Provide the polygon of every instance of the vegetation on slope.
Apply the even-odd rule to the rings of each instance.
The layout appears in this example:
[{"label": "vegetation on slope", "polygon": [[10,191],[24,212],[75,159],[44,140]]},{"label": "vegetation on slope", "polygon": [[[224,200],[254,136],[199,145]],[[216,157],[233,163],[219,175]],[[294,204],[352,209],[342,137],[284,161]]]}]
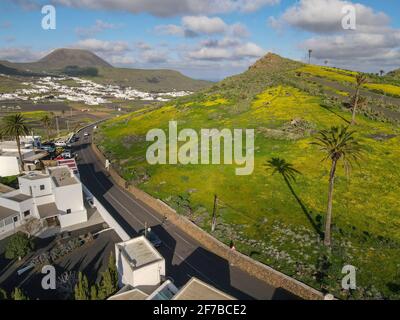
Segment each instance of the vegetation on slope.
[{"label": "vegetation on slope", "polygon": [[[269,54],[244,73],[227,79],[202,92],[169,103],[158,109],[150,111],[145,109],[109,121],[102,125],[95,138],[103,151],[112,159],[113,165],[127,180],[166,202],[206,230],[210,231],[213,195],[218,194],[218,223],[214,236],[227,243],[232,240],[238,250],[316,288],[329,291],[342,298],[400,298],[398,271],[400,232],[400,216],[399,185],[400,130],[395,120],[382,113],[371,114],[370,110],[359,107],[354,136],[365,147],[365,154],[359,165],[354,167],[349,176],[341,165],[336,175],[332,235],[333,243],[330,251],[323,244],[322,237],[325,214],[330,164],[322,161],[323,157],[317,146],[311,145],[318,131],[335,126],[349,125],[352,116],[347,104],[350,96],[336,94],[337,88],[311,80],[303,75],[304,68],[317,70],[322,80],[332,80],[331,72],[335,72],[335,77],[354,77],[355,73],[344,71],[333,71],[322,67],[308,66]],[[146,150],[150,143],[144,140],[148,130],[155,128],[167,129],[169,120],[178,120],[178,129],[191,128],[198,132],[201,128],[252,128],[256,129],[255,154],[255,170],[251,176],[235,176],[234,165],[148,165],[145,159]],[[273,158],[283,160],[297,172],[295,181],[286,181],[282,175],[273,173],[266,166]],[[349,292],[341,290],[342,269],[347,263],[357,267],[357,290]],[[344,81],[345,92],[354,93],[354,87],[345,86],[351,81]]]}]

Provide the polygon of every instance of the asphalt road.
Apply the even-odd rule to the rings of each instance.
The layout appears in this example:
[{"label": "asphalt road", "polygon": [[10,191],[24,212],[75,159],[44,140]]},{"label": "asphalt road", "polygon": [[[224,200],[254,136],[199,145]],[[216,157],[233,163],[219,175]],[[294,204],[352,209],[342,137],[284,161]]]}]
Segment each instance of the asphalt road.
[{"label": "asphalt road", "polygon": [[179,287],[186,283],[192,276],[196,277],[218,288],[239,299],[256,299],[260,300],[283,299],[294,299],[291,294],[280,288],[276,288],[263,282],[234,266],[230,265],[227,261],[204,248],[193,238],[173,225],[167,222],[163,224],[163,217],[155,211],[136,199],[127,192],[116,185],[107,176],[103,165],[95,155],[90,146],[91,135],[85,139],[82,133],[87,132],[91,133],[92,127],[79,133],[80,139],[76,144],[75,149],[79,156],[78,164],[81,180],[106,208],[130,236],[134,236],[148,224],[164,243],[158,250],[164,256],[166,263],[167,276],[171,277],[175,283]]}]

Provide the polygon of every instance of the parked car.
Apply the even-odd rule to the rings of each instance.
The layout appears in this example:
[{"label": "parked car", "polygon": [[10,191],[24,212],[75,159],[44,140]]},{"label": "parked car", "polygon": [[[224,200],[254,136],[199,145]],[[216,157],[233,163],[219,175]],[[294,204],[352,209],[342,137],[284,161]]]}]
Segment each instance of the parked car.
[{"label": "parked car", "polygon": [[46,143],[41,145],[41,149],[48,152],[49,153],[54,153],[56,150],[56,145],[53,143]]},{"label": "parked car", "polygon": [[61,154],[61,156],[65,159],[71,159],[73,156],[73,154],[71,150],[69,149],[65,149]]},{"label": "parked car", "polygon": [[141,230],[140,233],[140,235],[145,235],[148,241],[149,240],[152,244],[156,249],[162,245],[162,242],[158,236],[157,236],[155,232],[150,229],[152,228],[148,228],[146,233],[145,230]]},{"label": "parked car", "polygon": [[56,141],[55,144],[56,147],[66,147],[66,142],[62,140],[58,140],[60,141]]}]

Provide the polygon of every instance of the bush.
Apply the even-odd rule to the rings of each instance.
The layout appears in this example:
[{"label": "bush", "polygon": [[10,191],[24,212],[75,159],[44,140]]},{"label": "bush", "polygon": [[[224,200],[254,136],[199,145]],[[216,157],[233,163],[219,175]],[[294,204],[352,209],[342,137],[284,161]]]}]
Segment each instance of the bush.
[{"label": "bush", "polygon": [[29,299],[25,294],[20,288],[16,287],[12,293],[12,299],[15,300],[29,300]]},{"label": "bush", "polygon": [[32,240],[26,234],[22,233],[17,233],[10,237],[10,238],[6,245],[5,252],[5,257],[8,259],[16,259],[16,258],[20,259],[25,256],[29,253],[34,249],[34,244]]},{"label": "bush", "polygon": [[6,291],[0,288],[0,300],[5,300],[7,299],[7,295]]}]

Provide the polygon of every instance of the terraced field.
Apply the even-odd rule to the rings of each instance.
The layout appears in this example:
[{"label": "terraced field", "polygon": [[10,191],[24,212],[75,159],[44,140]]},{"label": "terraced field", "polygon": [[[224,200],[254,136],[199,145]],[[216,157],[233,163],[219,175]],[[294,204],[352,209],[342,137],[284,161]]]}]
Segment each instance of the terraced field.
[{"label": "terraced field", "polygon": [[[209,232],[214,193],[218,195],[218,224],[214,236],[227,243],[233,240],[238,250],[316,288],[330,291],[342,298],[399,298],[400,275],[398,269],[400,254],[400,161],[400,128],[394,119],[376,117],[365,111],[357,115],[356,136],[365,148],[363,160],[348,173],[340,166],[337,176],[334,203],[333,246],[331,252],[325,249],[321,240],[327,198],[329,163],[322,161],[324,156],[312,143],[318,130],[337,125],[348,125],[352,114],[342,104],[353,90],[351,83],[355,73],[314,66],[306,66],[270,54],[245,73],[228,79],[203,92],[171,102],[155,110],[141,109],[133,113],[109,121],[102,125],[95,138],[101,149],[112,159],[113,165],[128,180],[154,196],[163,200]],[[145,141],[146,132],[155,128],[167,129],[170,120],[178,121],[178,129],[191,128],[198,132],[203,128],[254,128],[256,133],[255,148],[255,169],[251,176],[235,176],[235,165],[149,165],[145,158],[146,150],[150,143]],[[278,174],[274,174],[265,164],[272,158],[284,159],[299,171],[295,181],[288,183]],[[341,290],[342,268],[346,263],[357,267],[357,289],[349,294]],[[324,88],[310,82],[308,77],[295,75],[300,71],[328,81]],[[340,83],[346,90],[330,87],[329,81]]]}]

